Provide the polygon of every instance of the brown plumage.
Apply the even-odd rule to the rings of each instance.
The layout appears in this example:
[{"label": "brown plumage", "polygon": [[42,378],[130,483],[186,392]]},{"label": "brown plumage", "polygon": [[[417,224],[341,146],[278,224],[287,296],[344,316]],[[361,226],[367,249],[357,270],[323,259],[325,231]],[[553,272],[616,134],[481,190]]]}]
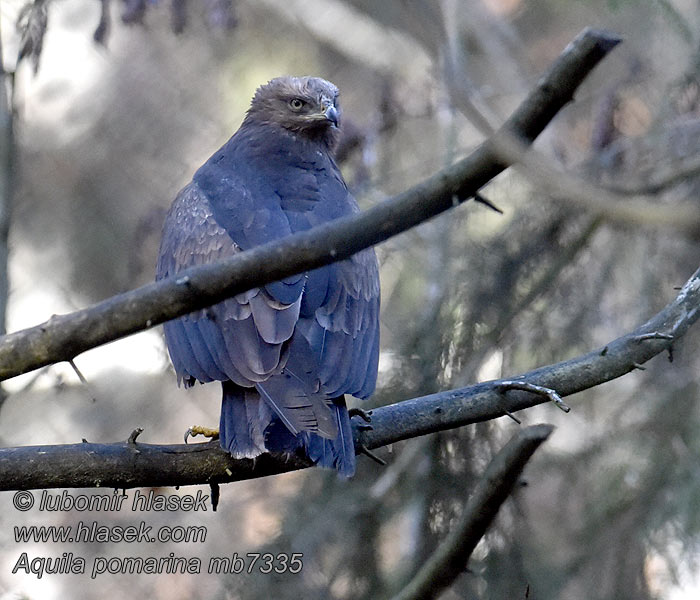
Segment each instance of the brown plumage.
[{"label": "brown plumage", "polygon": [[[312,460],[350,476],[354,470],[354,449],[344,393],[364,398],[372,393],[377,378],[379,283],[375,253],[368,249],[344,261],[267,285],[164,325],[167,343],[178,377],[187,385],[216,380],[224,383],[220,431],[221,445],[235,456],[254,456],[266,451],[294,452],[303,448]],[[331,153],[338,139],[338,88],[323,79],[283,77],[258,88],[245,119],[237,133],[196,172],[191,183],[180,192],[166,218],[156,277],[171,276],[183,268],[224,257],[357,211]]]},{"label": "brown plumage", "polygon": [[330,151],[334,150],[339,138],[340,132],[338,127],[340,115],[337,107],[338,89],[335,85],[322,79],[313,77],[296,78],[292,77],[280,77],[269,82],[257,90],[241,127],[267,125],[277,125],[327,146]]}]

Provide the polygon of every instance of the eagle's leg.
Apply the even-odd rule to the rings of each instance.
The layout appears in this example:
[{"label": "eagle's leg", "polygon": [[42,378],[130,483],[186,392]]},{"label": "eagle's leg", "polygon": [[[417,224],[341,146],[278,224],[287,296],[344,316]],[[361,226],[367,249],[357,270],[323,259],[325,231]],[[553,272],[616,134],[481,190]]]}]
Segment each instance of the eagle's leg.
[{"label": "eagle's leg", "polygon": [[348,414],[350,418],[356,417],[360,417],[365,423],[361,423],[356,426],[358,430],[371,430],[374,428],[368,423],[371,423],[371,417],[372,411],[366,411],[360,408],[355,408],[348,409]]},{"label": "eagle's leg", "polygon": [[196,437],[197,435],[201,435],[209,438],[213,440],[219,438],[219,428],[211,428],[197,425],[193,425],[185,431],[184,440],[187,444],[189,437]]}]

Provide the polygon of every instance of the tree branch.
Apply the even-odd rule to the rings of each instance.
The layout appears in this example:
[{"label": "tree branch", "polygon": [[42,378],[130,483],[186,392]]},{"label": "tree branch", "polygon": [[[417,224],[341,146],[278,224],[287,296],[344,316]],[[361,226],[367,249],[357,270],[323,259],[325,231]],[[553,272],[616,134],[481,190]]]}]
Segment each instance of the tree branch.
[{"label": "tree branch", "polygon": [[[186,445],[153,445],[127,441],[115,444],[82,444],[47,446],[30,446],[0,449],[0,491],[62,487],[95,487],[126,488],[144,486],[173,486],[230,482],[281,473],[308,467],[312,464],[307,459],[295,456],[263,455],[254,460],[248,459],[235,460],[215,442]],[[531,371],[520,376],[507,378],[554,389],[562,396],[570,395],[624,375],[663,351],[670,349],[700,317],[700,268],[684,286],[674,301],[636,330],[582,356]],[[372,416],[372,431],[354,427],[355,447],[376,448],[406,439],[500,417],[548,401],[541,395],[514,390],[503,394],[499,390],[501,379],[430,395],[374,409]]]},{"label": "tree branch", "polygon": [[561,396],[568,396],[627,374],[660,353],[671,348],[700,317],[700,268],[683,287],[675,300],[637,329],[581,356],[540,368],[518,376],[482,383],[393,404],[374,411],[372,417],[373,430],[362,432],[359,440],[370,449],[433,432],[496,418],[550,401],[546,396],[514,390],[503,394],[499,392],[499,382],[514,380],[553,389]]},{"label": "tree branch", "polygon": [[550,425],[541,424],[524,428],[510,440],[492,460],[475,489],[458,521],[444,540],[407,585],[393,600],[427,600],[435,598],[461,574],[466,570],[467,563],[474,549],[496,516],[501,506],[513,490],[525,466],[536,450],[549,436],[554,428]]},{"label": "tree branch", "polygon": [[[508,165],[498,157],[492,138],[465,158],[406,191],[362,213],[327,224],[239,254],[219,262],[186,270],[174,277],[133,290],[71,314],[53,317],[44,324],[0,337],[0,381],[53,363],[72,359],[84,351],[211,305],[239,293],[325,264],[344,259],[363,249],[383,241],[467,200]],[[564,51],[500,130],[530,144],[569,100],[585,77],[620,40],[607,32],[585,29]]]},{"label": "tree branch", "polygon": [[[553,167],[551,158],[532,149],[512,132],[503,128],[494,135],[490,121],[472,101],[472,92],[464,83],[466,75],[460,71],[456,59],[453,57],[447,61],[447,81],[454,103],[482,134],[491,136],[492,149],[501,160],[511,164],[537,188],[544,191],[552,200],[582,208],[609,221],[626,225],[653,226],[668,226],[695,237],[700,230],[700,213],[691,201],[671,206],[662,205],[656,199],[630,198],[633,192],[623,193],[610,186],[600,186],[584,178]],[[697,171],[698,165],[689,164],[689,171],[680,170],[675,176],[682,177],[686,172],[689,177]],[[674,181],[674,176],[660,179],[657,190]],[[653,184],[647,193],[655,193]]]}]

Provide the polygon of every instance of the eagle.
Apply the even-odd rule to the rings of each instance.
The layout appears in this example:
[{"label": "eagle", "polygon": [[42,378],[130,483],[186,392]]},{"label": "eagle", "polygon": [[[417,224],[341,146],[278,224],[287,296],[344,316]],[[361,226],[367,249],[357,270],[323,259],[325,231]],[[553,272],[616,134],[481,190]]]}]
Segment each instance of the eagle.
[{"label": "eagle", "polygon": [[[349,477],[355,472],[355,452],[345,394],[365,399],[374,392],[378,370],[380,289],[377,259],[373,249],[365,249],[350,258],[256,288],[164,324],[165,340],[179,382],[187,386],[220,380],[223,392],[219,429],[220,445],[233,456],[252,458],[267,452],[304,453],[315,463]],[[359,211],[333,157],[339,136],[340,111],[337,86],[319,77],[282,77],[273,79],[257,89],[242,124],[232,137],[196,171],[191,181],[178,194],[165,218],[157,265],[156,280],[175,276],[182,269],[215,261]]]}]

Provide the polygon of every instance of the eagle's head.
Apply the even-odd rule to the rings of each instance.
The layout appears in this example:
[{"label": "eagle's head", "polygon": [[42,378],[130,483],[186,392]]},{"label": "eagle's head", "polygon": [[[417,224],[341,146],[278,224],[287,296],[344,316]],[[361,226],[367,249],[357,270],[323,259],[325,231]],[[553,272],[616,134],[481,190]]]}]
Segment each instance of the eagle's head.
[{"label": "eagle's head", "polygon": [[284,76],[273,79],[256,90],[243,125],[276,125],[307,138],[326,143],[331,149],[335,146],[339,135],[340,109],[338,103],[338,89],[334,84],[317,77],[300,77]]}]

